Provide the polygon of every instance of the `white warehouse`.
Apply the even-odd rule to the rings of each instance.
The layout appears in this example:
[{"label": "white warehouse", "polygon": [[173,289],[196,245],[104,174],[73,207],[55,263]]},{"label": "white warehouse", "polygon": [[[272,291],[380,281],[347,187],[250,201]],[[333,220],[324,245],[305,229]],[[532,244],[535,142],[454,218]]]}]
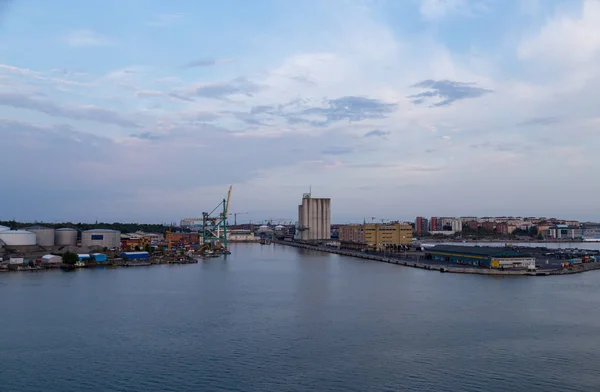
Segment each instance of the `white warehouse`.
[{"label": "white warehouse", "polygon": [[121,233],[115,230],[101,229],[96,229],[92,230],[89,230],[82,232],[81,243],[82,247],[95,247],[112,249],[115,248],[117,249],[120,248],[121,242]]}]

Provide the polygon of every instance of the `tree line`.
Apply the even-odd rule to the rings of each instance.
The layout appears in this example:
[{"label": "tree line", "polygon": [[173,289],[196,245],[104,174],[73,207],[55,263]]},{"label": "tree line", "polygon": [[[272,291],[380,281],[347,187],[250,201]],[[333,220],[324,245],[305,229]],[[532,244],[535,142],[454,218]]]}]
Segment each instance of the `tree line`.
[{"label": "tree line", "polygon": [[72,228],[80,231],[84,231],[94,229],[104,229],[117,230],[123,233],[130,233],[138,231],[153,233],[164,233],[169,229],[174,231],[176,229],[173,226],[161,224],[126,223],[115,222],[113,223],[100,222],[92,223],[74,223],[70,222],[56,223],[34,222],[21,222],[13,220],[5,221],[0,220],[0,225],[9,227],[14,230],[17,229],[23,229],[30,226],[38,225],[51,228]]}]

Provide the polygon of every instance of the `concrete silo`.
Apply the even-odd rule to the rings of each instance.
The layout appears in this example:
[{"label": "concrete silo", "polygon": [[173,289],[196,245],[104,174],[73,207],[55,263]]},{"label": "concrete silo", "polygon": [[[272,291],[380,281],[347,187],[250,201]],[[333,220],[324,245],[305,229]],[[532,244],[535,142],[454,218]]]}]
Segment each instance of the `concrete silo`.
[{"label": "concrete silo", "polygon": [[0,232],[0,242],[2,242],[7,246],[27,246],[36,245],[36,234],[28,231],[22,230],[9,230]]},{"label": "concrete silo", "polygon": [[55,229],[41,226],[32,226],[25,229],[26,230],[32,232],[36,234],[37,241],[37,245],[47,247],[54,246],[55,242]]},{"label": "concrete silo", "polygon": [[60,228],[55,230],[55,245],[60,246],[77,246],[77,238],[78,234],[77,230],[70,228]]}]

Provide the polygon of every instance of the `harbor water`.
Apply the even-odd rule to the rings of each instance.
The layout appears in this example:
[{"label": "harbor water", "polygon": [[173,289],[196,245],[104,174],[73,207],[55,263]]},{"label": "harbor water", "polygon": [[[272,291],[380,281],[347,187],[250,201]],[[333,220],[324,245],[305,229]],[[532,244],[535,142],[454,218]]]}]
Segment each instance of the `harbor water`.
[{"label": "harbor water", "polygon": [[74,392],[101,391],[483,391],[492,392],[519,391],[535,392],[600,391],[600,312],[600,272],[537,278],[444,274],[279,245],[240,244],[232,246],[232,254],[224,258],[212,258],[193,265],[166,265],[132,268],[6,273],[0,274],[1,331],[0,336],[0,391],[23,392],[51,391]]}]

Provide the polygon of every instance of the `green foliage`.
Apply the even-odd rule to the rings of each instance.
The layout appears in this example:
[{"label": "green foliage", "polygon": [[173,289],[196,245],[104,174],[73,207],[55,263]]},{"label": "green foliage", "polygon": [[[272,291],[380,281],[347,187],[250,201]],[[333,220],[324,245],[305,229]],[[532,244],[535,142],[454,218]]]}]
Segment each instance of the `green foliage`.
[{"label": "green foliage", "polygon": [[146,252],[150,253],[151,249],[151,246],[149,244],[145,244],[144,249]]},{"label": "green foliage", "polygon": [[136,250],[134,251],[140,251],[140,249],[139,245],[136,245],[134,249]]},{"label": "green foliage", "polygon": [[78,255],[75,253],[67,251],[67,252],[64,253],[63,258],[63,263],[70,265],[75,265],[78,261]]}]

